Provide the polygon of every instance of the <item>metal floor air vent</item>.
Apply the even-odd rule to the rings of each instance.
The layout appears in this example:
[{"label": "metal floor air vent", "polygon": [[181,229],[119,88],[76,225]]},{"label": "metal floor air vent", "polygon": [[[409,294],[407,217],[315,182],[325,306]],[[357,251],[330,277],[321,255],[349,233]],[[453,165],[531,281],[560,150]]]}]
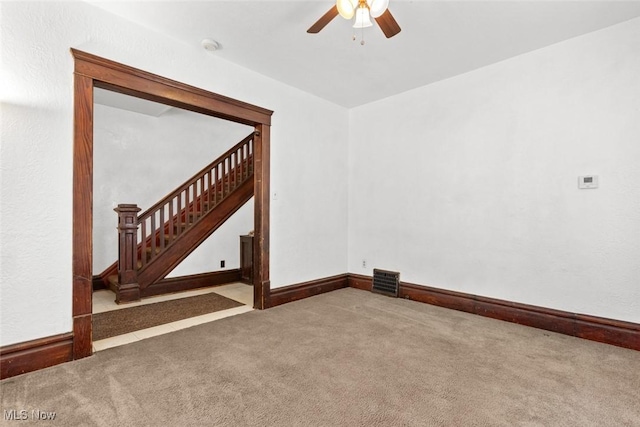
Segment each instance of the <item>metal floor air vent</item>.
[{"label": "metal floor air vent", "polygon": [[372,292],[374,292],[394,297],[398,297],[399,287],[400,282],[399,277],[400,273],[398,272],[387,271],[378,269],[374,269],[373,279],[373,283]]}]

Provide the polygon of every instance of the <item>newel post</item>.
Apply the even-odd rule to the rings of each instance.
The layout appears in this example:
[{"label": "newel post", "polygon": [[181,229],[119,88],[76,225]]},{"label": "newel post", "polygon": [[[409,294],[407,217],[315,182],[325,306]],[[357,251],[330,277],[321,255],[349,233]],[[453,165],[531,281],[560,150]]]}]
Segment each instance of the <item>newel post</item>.
[{"label": "newel post", "polygon": [[119,248],[118,267],[118,290],[116,298],[116,303],[129,302],[140,300],[140,290],[138,282],[137,269],[137,234],[138,228],[137,213],[141,210],[136,204],[120,204],[114,210],[118,215]]}]

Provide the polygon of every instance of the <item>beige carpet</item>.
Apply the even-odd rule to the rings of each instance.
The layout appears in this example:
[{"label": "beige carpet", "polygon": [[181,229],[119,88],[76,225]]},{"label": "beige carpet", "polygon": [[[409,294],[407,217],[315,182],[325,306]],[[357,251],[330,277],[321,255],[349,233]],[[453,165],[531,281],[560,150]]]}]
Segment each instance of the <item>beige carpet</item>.
[{"label": "beige carpet", "polygon": [[2,409],[56,411],[56,420],[45,425],[83,426],[492,426],[640,426],[640,352],[620,348],[409,301],[393,299],[353,289],[345,289],[263,311],[252,312],[97,353],[93,357],[2,381]]}]

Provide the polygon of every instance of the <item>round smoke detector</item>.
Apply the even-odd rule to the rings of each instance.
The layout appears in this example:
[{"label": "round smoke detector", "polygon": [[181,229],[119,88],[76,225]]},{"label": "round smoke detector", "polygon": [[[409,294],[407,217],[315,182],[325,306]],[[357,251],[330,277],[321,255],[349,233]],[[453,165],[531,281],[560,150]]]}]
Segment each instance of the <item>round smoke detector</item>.
[{"label": "round smoke detector", "polygon": [[220,49],[220,47],[219,43],[214,40],[210,39],[203,39],[201,43],[205,50],[210,51],[215,51],[219,49]]}]

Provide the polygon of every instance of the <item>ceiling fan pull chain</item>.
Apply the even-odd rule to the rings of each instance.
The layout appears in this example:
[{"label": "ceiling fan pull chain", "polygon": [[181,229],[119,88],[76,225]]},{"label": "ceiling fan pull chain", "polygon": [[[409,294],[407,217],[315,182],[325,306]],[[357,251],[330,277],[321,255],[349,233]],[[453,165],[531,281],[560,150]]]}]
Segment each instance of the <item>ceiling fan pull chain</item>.
[{"label": "ceiling fan pull chain", "polygon": [[[361,27],[360,29],[361,31],[361,40],[360,44],[363,45],[365,44],[364,37],[364,28]],[[356,41],[357,39],[357,35],[354,33],[352,36],[352,41]]]}]

